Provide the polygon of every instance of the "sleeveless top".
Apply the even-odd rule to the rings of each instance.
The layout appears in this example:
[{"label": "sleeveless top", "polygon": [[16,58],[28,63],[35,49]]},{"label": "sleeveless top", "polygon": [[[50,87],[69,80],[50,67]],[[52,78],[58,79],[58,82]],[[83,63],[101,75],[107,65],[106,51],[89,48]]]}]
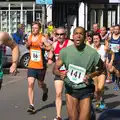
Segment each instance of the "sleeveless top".
[{"label": "sleeveless top", "polygon": [[[97,49],[97,51],[101,57],[101,58],[104,63],[106,59],[106,51],[104,49],[104,45],[101,45],[99,49],[98,51]],[[94,48],[95,49],[93,45],[92,48]]]},{"label": "sleeveless top", "polygon": [[120,35],[119,38],[115,40],[112,35],[111,38],[109,42],[110,46],[110,49],[114,52],[115,56],[115,61],[116,61],[120,60]]},{"label": "sleeveless top", "polygon": [[42,41],[42,35],[41,34],[37,37],[39,38],[35,38],[38,40],[34,41],[33,42],[32,39],[33,35],[31,34],[29,38],[27,39],[32,41],[32,44],[30,47],[30,60],[28,66],[28,68],[41,69],[43,69],[43,55],[42,50],[38,44],[39,43]]},{"label": "sleeveless top", "polygon": [[[60,42],[58,40],[57,43],[56,47],[54,51],[56,61],[58,58],[58,56],[61,50],[62,49],[66,47],[67,47],[68,41],[70,40],[67,40],[69,39],[65,40],[62,47],[60,47]],[[65,66],[64,65],[58,70],[62,71],[66,70]]]},{"label": "sleeveless top", "polygon": [[58,41],[55,49],[54,52],[56,60],[58,59],[58,56],[60,52],[60,50],[66,47],[67,47],[68,41],[69,40],[65,40],[62,47],[60,47],[60,42]]}]

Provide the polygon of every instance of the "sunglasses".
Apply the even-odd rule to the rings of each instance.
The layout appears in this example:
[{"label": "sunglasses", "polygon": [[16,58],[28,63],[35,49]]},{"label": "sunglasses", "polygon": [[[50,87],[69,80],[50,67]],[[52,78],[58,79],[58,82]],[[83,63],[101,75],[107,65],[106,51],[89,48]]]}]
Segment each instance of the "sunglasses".
[{"label": "sunglasses", "polygon": [[57,33],[56,34],[58,36],[62,36],[66,34],[64,33],[59,33],[61,34]]}]

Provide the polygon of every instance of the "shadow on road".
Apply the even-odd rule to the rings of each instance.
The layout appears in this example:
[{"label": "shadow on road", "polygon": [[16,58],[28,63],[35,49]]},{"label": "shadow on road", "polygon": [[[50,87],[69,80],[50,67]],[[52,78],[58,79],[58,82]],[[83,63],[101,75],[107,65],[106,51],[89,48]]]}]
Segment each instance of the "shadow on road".
[{"label": "shadow on road", "polygon": [[106,86],[104,88],[105,91],[109,90],[109,88],[110,87]]},{"label": "shadow on road", "polygon": [[108,99],[113,97],[117,97],[119,95],[111,94],[106,94],[108,95],[104,95],[104,99]]},{"label": "shadow on road", "polygon": [[113,101],[115,102],[106,103],[107,107],[107,108],[111,109],[116,107],[120,105],[120,101]]},{"label": "shadow on road", "polygon": [[[36,113],[48,108],[55,107],[55,102],[48,104],[39,109],[36,110]],[[63,106],[66,105],[66,101],[62,101],[62,104]]]}]

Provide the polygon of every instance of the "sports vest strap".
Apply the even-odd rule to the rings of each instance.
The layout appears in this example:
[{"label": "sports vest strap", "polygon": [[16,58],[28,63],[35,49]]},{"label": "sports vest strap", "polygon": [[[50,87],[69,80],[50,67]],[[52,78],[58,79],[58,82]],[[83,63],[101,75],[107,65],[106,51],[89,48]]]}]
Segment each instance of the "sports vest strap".
[{"label": "sports vest strap", "polygon": [[60,42],[58,40],[56,47],[54,51],[55,54],[59,54],[60,50],[66,47],[67,47],[68,41],[70,40],[66,39],[68,40],[65,40],[62,47],[60,47]]}]

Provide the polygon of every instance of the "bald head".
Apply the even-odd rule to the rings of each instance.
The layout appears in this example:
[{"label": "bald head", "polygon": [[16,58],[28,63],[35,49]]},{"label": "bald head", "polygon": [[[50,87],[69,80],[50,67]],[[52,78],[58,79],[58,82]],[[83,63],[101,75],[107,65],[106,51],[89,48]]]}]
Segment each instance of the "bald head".
[{"label": "bald head", "polygon": [[77,31],[75,30],[81,29],[83,32],[84,34],[86,32],[84,28],[82,27],[76,27],[73,32],[74,33]]}]

